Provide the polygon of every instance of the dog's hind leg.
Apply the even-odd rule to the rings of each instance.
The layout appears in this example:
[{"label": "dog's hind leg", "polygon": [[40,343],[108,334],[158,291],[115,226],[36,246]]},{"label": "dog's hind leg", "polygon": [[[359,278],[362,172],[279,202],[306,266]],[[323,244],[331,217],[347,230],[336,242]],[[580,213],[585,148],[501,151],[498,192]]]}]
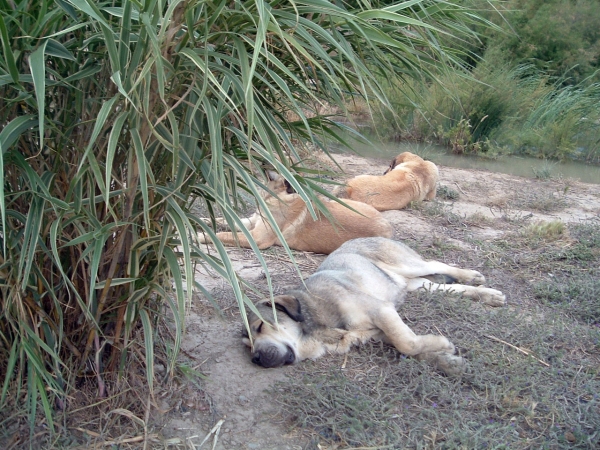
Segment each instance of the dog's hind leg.
[{"label": "dog's hind leg", "polygon": [[421,274],[418,276],[432,275],[439,274],[444,275],[448,275],[460,283],[466,283],[476,285],[481,285],[485,284],[485,277],[480,272],[473,270],[454,267],[438,261],[424,261],[424,266],[423,268],[426,274]]},{"label": "dog's hind leg", "polygon": [[425,199],[427,200],[431,200],[435,199],[436,195],[436,186],[435,186],[426,194]]},{"label": "dog's hind leg", "polygon": [[460,293],[467,297],[477,300],[489,306],[504,306],[506,303],[505,295],[501,292],[494,289],[477,286],[470,286],[459,284],[442,284],[436,283],[424,278],[407,279],[407,288],[409,292],[415,291],[419,289],[434,290],[440,290],[450,292]]},{"label": "dog's hind leg", "polygon": [[[394,272],[406,278],[417,278],[436,275],[449,276],[453,280],[460,283],[478,285],[483,285],[485,282],[485,278],[480,272],[473,270],[457,268],[438,261],[427,261],[423,259],[411,249],[404,247],[402,249],[404,253],[397,254],[397,261],[376,264],[383,270]],[[410,251],[410,259],[406,254],[407,250]]]},{"label": "dog's hind leg", "polygon": [[[259,222],[256,227],[251,230],[250,233],[259,249],[265,249],[275,244],[276,240],[275,234],[267,230],[263,223]],[[252,248],[246,236],[240,231],[235,234],[232,232],[219,232],[215,234],[217,238],[226,245],[230,246],[234,246],[238,245],[243,248]],[[200,243],[206,243],[211,240],[205,234],[199,234],[198,237]]]},{"label": "dog's hind leg", "polygon": [[256,213],[254,213],[254,214],[247,218],[243,218],[241,219],[242,225],[248,229],[249,230],[251,230],[256,227],[257,224],[261,218],[260,214]]},{"label": "dog's hind leg", "polygon": [[[251,230],[255,225],[260,217],[255,212],[251,217],[247,218],[241,218],[241,223],[246,229]],[[217,226],[226,227],[229,225],[228,224],[225,218],[219,217],[214,219]],[[199,219],[208,224],[212,224],[211,219],[212,218],[204,217]],[[240,230],[239,226],[235,225],[235,229]]]}]

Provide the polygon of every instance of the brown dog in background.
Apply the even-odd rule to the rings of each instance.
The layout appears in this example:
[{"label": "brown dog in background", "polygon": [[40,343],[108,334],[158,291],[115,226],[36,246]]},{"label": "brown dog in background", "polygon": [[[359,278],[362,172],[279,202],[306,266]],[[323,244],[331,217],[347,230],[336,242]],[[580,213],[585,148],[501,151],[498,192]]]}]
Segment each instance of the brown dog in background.
[{"label": "brown dog in background", "polygon": [[[267,186],[276,196],[271,195],[268,191],[263,191],[263,198],[289,247],[296,250],[327,254],[331,253],[348,240],[360,237],[391,237],[393,233],[391,225],[375,208],[366,204],[349,200],[343,201],[357,212],[355,212],[336,202],[321,198],[332,218],[332,223],[319,211],[317,211],[318,219],[314,220],[302,198],[291,187],[285,179],[275,172],[267,172],[269,180]],[[243,225],[248,229],[259,249],[264,249],[274,245],[281,245],[280,241],[267,220],[258,211],[249,218],[242,220]],[[231,232],[216,232],[217,238],[226,245],[251,248],[246,237],[239,231],[235,234]],[[200,242],[205,243],[209,241],[208,235],[199,234]]]},{"label": "brown dog in background", "polygon": [[369,204],[379,211],[394,210],[405,208],[411,201],[431,200],[435,198],[438,178],[438,170],[435,164],[409,152],[404,152],[394,158],[383,176],[371,175],[360,175],[349,180],[346,185],[333,191],[340,198],[345,198]]}]

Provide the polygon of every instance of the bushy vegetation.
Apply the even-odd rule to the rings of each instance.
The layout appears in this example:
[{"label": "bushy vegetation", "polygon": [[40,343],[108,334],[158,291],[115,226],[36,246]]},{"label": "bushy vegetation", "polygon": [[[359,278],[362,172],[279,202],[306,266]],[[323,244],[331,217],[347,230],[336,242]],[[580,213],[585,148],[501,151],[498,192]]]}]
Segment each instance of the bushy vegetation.
[{"label": "bushy vegetation", "polygon": [[[0,179],[0,377],[1,383],[0,412],[18,417],[25,413],[32,428],[42,408],[47,432],[54,431],[54,410],[68,410],[73,387],[95,386],[99,398],[118,391],[118,374],[126,375],[132,352],[141,358],[150,391],[155,378],[153,356],[158,350],[168,354],[168,375],[173,372],[185,325],[185,311],[195,289],[203,290],[194,280],[194,263],[206,264],[232,284],[242,313],[249,302],[220,242],[210,254],[195,245],[198,228],[212,236],[215,223],[206,225],[192,207],[224,216],[229,225],[240,224],[238,204],[243,191],[261,203],[262,168],[269,165],[283,175],[315,212],[316,192],[322,191],[301,164],[298,149],[308,144],[319,146],[323,135],[336,136],[336,125],[317,113],[320,104],[346,105],[346,93],[387,102],[374,74],[418,79],[453,65],[451,55],[438,45],[435,35],[447,25],[454,35],[472,33],[464,23],[473,20],[468,12],[443,1],[333,3],[308,0],[297,2],[230,2],[182,1],[0,0]],[[167,319],[173,339],[161,340],[157,331]]]},{"label": "bushy vegetation", "polygon": [[[442,77],[439,83],[424,86],[392,83],[389,88],[395,100],[396,117],[385,111],[375,121],[386,123],[388,137],[436,142],[449,147],[454,153],[523,154],[558,160],[571,158],[600,162],[600,60],[600,4],[592,0],[553,0],[549,1],[517,0],[492,4],[478,0],[466,2],[478,10],[498,27],[473,27],[478,37],[469,42],[469,50],[461,56],[470,69],[468,77],[454,73]],[[449,45],[458,45],[457,40],[449,39]]]},{"label": "bushy vegetation", "polygon": [[600,84],[578,85],[562,85],[559,81],[551,82],[549,78],[530,65],[513,67],[501,66],[486,62],[477,66],[469,77],[453,74],[443,77],[440,84],[413,87],[409,103],[406,96],[398,91],[395,98],[397,121],[389,111],[374,120],[389,124],[388,133],[396,138],[435,142],[447,146],[455,153],[522,154],[551,159],[579,159],[600,162]]},{"label": "bushy vegetation", "polygon": [[[503,26],[506,31],[514,30],[514,32],[499,33],[483,31],[486,36],[485,43],[480,48],[487,59],[494,60],[499,57],[515,64],[531,63],[549,75],[563,80],[563,85],[600,82],[600,3],[594,0],[511,0],[500,5],[505,22]],[[499,20],[490,15],[490,19],[502,24]]]}]

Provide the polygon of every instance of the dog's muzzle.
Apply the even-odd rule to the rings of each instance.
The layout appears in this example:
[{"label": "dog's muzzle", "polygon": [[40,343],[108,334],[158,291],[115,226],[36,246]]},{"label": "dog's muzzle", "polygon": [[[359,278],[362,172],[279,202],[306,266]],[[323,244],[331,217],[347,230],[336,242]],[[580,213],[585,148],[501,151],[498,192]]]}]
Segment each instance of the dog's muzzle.
[{"label": "dog's muzzle", "polygon": [[286,346],[285,352],[281,353],[280,348],[276,346],[269,346],[255,351],[252,358],[252,362],[265,368],[276,368],[285,365],[293,364],[295,361],[295,355],[292,349],[288,346]]}]

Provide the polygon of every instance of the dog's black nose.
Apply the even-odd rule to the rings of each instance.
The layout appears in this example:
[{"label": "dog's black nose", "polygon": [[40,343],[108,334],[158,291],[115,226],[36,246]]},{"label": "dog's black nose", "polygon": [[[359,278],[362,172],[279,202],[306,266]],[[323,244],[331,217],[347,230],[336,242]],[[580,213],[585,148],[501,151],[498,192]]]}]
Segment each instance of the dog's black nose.
[{"label": "dog's black nose", "polygon": [[292,349],[288,346],[287,350],[287,354],[285,358],[285,365],[293,364],[295,361],[296,360],[295,355]]},{"label": "dog's black nose", "polygon": [[278,350],[277,346],[271,346],[255,351],[252,358],[252,362],[266,368],[275,368],[284,365],[285,361],[285,355],[281,355]]},{"label": "dog's black nose", "polygon": [[276,368],[285,365],[294,364],[296,360],[295,354],[291,348],[287,346],[285,354],[281,354],[277,347],[273,346],[274,347],[268,347],[264,349],[258,350],[252,355],[252,362],[265,368]]},{"label": "dog's black nose", "polygon": [[253,354],[252,361],[253,363],[266,368],[276,367],[279,365],[277,360],[276,353],[269,348],[270,351],[265,351],[261,350],[257,351]]}]

